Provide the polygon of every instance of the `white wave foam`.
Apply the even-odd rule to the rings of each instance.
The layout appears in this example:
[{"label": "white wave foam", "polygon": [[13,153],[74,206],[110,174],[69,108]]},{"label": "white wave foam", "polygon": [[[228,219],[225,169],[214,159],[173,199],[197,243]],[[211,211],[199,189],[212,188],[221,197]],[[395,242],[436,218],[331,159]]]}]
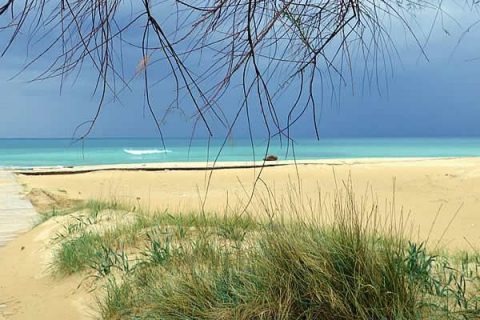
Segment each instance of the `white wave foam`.
[{"label": "white wave foam", "polygon": [[166,149],[150,149],[140,150],[124,149],[123,151],[129,154],[136,155],[144,155],[159,154],[170,153],[173,151]]}]

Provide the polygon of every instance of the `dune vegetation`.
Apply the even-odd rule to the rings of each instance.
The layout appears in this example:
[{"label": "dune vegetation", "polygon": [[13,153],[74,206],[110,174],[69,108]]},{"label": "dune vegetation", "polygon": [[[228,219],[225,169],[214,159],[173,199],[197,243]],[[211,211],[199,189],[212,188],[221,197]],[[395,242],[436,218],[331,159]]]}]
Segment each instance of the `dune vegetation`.
[{"label": "dune vegetation", "polygon": [[[68,214],[68,221],[52,241],[55,252],[51,271],[64,278],[74,273],[82,273],[97,295],[99,317],[106,319],[480,319],[480,254],[473,252],[446,253],[437,249],[429,251],[428,242],[408,241],[402,219],[383,219],[376,204],[356,199],[351,189],[345,187],[321,210],[301,206],[280,216],[266,206],[265,218],[251,217],[247,213],[229,214],[150,212],[115,202],[89,201],[67,211],[57,210],[48,216]],[[299,218],[299,210],[309,210],[304,219]],[[295,219],[284,219],[292,214]]]}]

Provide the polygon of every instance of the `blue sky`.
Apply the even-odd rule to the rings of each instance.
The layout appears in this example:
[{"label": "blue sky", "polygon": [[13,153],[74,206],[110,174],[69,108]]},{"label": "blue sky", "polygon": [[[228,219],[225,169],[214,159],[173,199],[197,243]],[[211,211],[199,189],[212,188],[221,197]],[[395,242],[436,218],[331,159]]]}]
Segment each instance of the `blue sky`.
[{"label": "blue sky", "polygon": [[[476,13],[456,7],[445,8],[461,25],[451,19],[435,25],[425,49],[428,59],[422,56],[418,47],[412,39],[401,32],[393,31],[393,38],[401,60],[394,63],[392,73],[381,77],[381,91],[374,88],[362,89],[360,75],[356,75],[355,87],[342,87],[339,99],[333,102],[327,97],[322,104],[319,125],[321,137],[363,137],[456,136],[480,136],[480,71],[480,27],[469,28],[480,16]],[[0,138],[57,137],[72,137],[77,125],[91,118],[97,107],[98,97],[92,94],[95,73],[93,69],[84,71],[76,81],[68,81],[60,94],[59,79],[30,83],[26,81],[42,71],[42,64],[34,66],[15,79],[9,80],[26,61],[25,42],[21,39],[0,61]],[[132,91],[121,95],[121,102],[108,101],[92,133],[92,137],[145,137],[158,135],[153,122],[145,108],[141,78],[132,82]],[[190,137],[193,123],[188,115],[172,114],[161,127],[167,137]],[[433,12],[418,12],[417,19],[419,24],[416,28],[420,41],[424,43],[433,18]],[[299,137],[315,137],[311,117],[305,117],[294,127],[294,134]],[[221,108],[228,114],[232,113],[238,105],[239,89],[233,88],[222,102]],[[154,93],[157,102],[161,100],[168,90],[159,87]],[[239,125],[233,133],[243,137],[246,133],[245,126]],[[139,61],[138,53],[127,51],[128,60]],[[162,77],[161,72],[155,72],[151,77]],[[5,35],[0,33],[0,42],[4,43]]]}]

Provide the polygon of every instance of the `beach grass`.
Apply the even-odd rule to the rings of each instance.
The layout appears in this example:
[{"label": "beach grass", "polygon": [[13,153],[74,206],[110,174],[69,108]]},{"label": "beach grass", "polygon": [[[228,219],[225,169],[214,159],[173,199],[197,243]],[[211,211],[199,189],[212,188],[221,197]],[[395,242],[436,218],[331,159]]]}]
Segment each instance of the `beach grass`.
[{"label": "beach grass", "polygon": [[[83,272],[96,281],[103,290],[98,296],[98,312],[103,319],[478,319],[480,315],[480,255],[474,252],[448,253],[430,252],[426,243],[409,241],[404,230],[404,224],[394,220],[381,221],[377,204],[366,205],[364,201],[357,201],[351,190],[348,188],[336,196],[328,207],[329,212],[321,211],[330,219],[274,219],[270,213],[264,218],[254,218],[245,213],[215,215],[206,213],[171,214],[167,211],[150,212],[115,202],[90,201],[84,205],[80,214],[73,214],[54,240],[57,245],[53,267],[61,275]],[[295,217],[304,208],[296,208]],[[313,217],[311,211],[304,216]]]}]

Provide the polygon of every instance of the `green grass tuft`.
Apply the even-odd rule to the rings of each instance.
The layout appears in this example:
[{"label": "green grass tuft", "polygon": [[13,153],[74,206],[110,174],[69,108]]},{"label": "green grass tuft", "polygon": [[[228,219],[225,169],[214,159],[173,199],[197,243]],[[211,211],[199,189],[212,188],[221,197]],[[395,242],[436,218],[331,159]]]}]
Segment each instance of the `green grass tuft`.
[{"label": "green grass tuft", "polygon": [[336,198],[328,222],[317,219],[303,221],[291,219],[286,222],[255,220],[248,216],[195,214],[173,215],[166,212],[148,213],[141,210],[130,212],[118,204],[89,203],[89,213],[76,217],[57,238],[59,245],[55,261],[56,269],[65,275],[88,269],[88,276],[106,280],[105,292],[98,301],[100,316],[106,319],[356,319],[480,319],[480,255],[476,253],[462,253],[455,256],[430,254],[425,244],[407,241],[397,225],[377,225],[376,205],[367,211],[364,202],[357,206],[352,194]]},{"label": "green grass tuft", "polygon": [[102,245],[102,239],[98,234],[84,232],[75,238],[66,240],[62,242],[60,248],[56,253],[54,260],[54,265],[57,271],[62,274],[70,274],[84,270],[95,260]]}]

